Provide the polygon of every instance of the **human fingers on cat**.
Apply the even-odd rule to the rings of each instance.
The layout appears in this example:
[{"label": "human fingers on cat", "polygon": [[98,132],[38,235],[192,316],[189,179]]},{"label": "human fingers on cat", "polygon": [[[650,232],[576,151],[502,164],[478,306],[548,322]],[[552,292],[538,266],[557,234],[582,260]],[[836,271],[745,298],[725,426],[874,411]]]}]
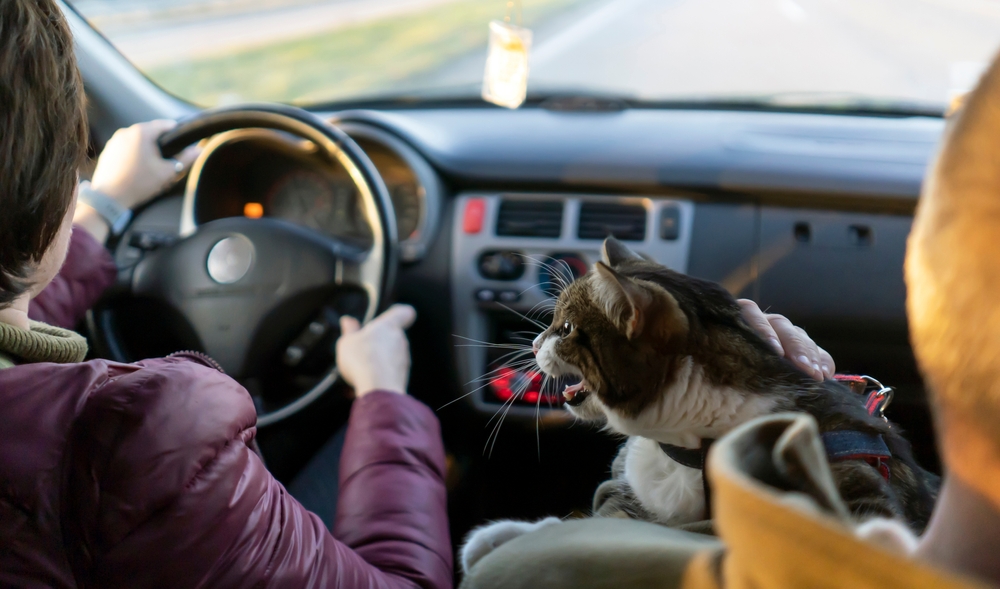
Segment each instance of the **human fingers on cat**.
[{"label": "human fingers on cat", "polygon": [[821,368],[825,379],[833,378],[836,371],[835,363],[831,355],[824,349],[818,346],[817,346]]},{"label": "human fingers on cat", "polygon": [[809,357],[814,369],[817,364],[822,376],[817,378],[821,380],[833,377],[835,370],[834,362],[831,355],[824,349],[814,342],[802,327],[794,326],[799,333],[801,339],[811,350]]},{"label": "human fingers on cat", "polygon": [[794,325],[784,316],[777,314],[766,314],[767,319],[780,341],[785,352],[784,356],[814,378],[821,380],[832,377],[835,367],[831,356],[814,342],[804,330]]},{"label": "human fingers on cat", "polygon": [[816,377],[819,381],[829,378],[833,378],[833,374],[835,369],[832,356],[815,342],[804,329],[796,325],[795,328],[799,333],[799,337],[809,351],[806,355],[814,371],[818,365],[821,376]]},{"label": "human fingers on cat", "polygon": [[764,313],[754,301],[747,299],[738,299],[737,302],[741,308],[743,318],[756,333],[769,342],[778,354],[784,356],[785,352],[781,342],[775,330]]}]

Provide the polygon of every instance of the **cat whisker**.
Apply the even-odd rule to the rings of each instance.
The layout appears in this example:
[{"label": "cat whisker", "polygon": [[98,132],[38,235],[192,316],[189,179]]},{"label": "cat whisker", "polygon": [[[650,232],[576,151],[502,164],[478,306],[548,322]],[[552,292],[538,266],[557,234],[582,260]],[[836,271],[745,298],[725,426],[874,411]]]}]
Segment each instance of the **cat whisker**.
[{"label": "cat whisker", "polygon": [[[490,444],[489,457],[491,457],[494,448],[499,436],[499,432],[503,422],[510,409],[513,405],[514,401],[522,396],[527,390],[530,385],[530,380],[526,380],[518,385],[518,389],[514,391],[509,403],[505,403],[502,407],[503,413],[496,425],[491,433],[492,440],[492,444]],[[489,442],[489,437],[487,441]]]},{"label": "cat whisker", "polygon": [[534,360],[532,359],[522,359],[509,362],[503,363],[492,370],[466,383],[466,386],[473,384],[484,379],[491,379],[505,369],[519,370],[531,366]]},{"label": "cat whisker", "polygon": [[497,376],[505,370],[521,371],[526,369],[530,369],[533,367],[534,363],[533,359],[521,359],[505,363],[482,375],[466,383],[467,386],[481,381],[485,379],[491,382]]},{"label": "cat whisker", "polygon": [[455,344],[454,347],[464,347],[485,348],[508,349],[523,350],[526,346],[526,344]]},{"label": "cat whisker", "polygon": [[[477,392],[491,385],[493,380],[490,377],[485,383],[447,403],[438,408],[440,409],[445,407],[453,403]],[[474,383],[484,378],[488,378],[485,375],[484,377],[480,377],[466,384],[468,385]]]},{"label": "cat whisker", "polygon": [[[485,388],[492,383],[492,379],[491,374],[498,372],[504,368],[510,368],[515,369],[515,364],[505,364],[484,375],[473,380],[466,384],[467,386],[481,380],[486,379],[486,382],[480,386],[446,403],[437,409],[440,410]],[[534,359],[529,360],[525,360],[515,363],[518,368],[530,366]]]},{"label": "cat whisker", "polygon": [[[501,406],[511,404],[525,392],[527,388],[529,383],[523,383],[518,385],[518,389],[512,389],[512,394],[511,398],[504,402]],[[499,414],[499,409],[490,419],[487,423],[485,427],[488,427]]]},{"label": "cat whisker", "polygon": [[[549,271],[553,280],[560,283],[564,289],[567,283],[565,276],[562,271],[553,264],[524,254],[521,254],[525,259],[534,263],[539,267]],[[562,259],[557,261],[567,265]],[[547,258],[554,261],[552,257]]]},{"label": "cat whisker", "polygon": [[534,331],[524,330],[520,330],[522,331],[511,332],[513,335],[524,338],[525,337],[530,337],[532,338],[538,334]]},{"label": "cat whisker", "polygon": [[436,411],[439,411],[471,395],[481,389],[476,389],[460,396],[450,401],[439,407],[438,407]]},{"label": "cat whisker", "polygon": [[565,269],[565,273],[562,275],[566,284],[570,282],[568,278],[574,275],[572,269],[566,261],[561,259],[557,261],[561,267]]},{"label": "cat whisker", "polygon": [[474,343],[489,345],[504,345],[502,344],[496,344],[493,342],[489,342],[475,339],[456,334],[452,334],[452,336],[461,339]]},{"label": "cat whisker", "polygon": [[532,285],[519,292],[519,296],[523,295],[529,291],[536,288],[541,288],[541,284],[532,284]]},{"label": "cat whisker", "polygon": [[551,305],[552,308],[554,308],[556,304],[556,300],[553,298],[546,298],[532,306],[526,313],[526,315],[531,316],[531,314],[537,311],[543,311],[547,310],[541,306],[546,305]]},{"label": "cat whisker", "polygon": [[533,324],[539,328],[543,330],[547,329],[548,327],[540,322],[529,317],[501,303],[497,303],[498,305],[511,312],[517,315],[521,318]]},{"label": "cat whisker", "polygon": [[[544,374],[539,390],[539,394],[536,400],[536,435],[537,457],[539,462],[541,462],[540,445],[540,404],[542,396],[545,396],[546,385],[550,382],[550,378],[548,374]],[[551,407],[551,402],[546,395],[546,397],[550,407]]]},{"label": "cat whisker", "polygon": [[492,360],[489,364],[496,365],[498,369],[509,360],[513,359],[524,360],[530,359],[527,356],[532,354],[532,350],[529,346],[525,346],[520,349],[509,349],[503,348],[507,351],[499,357]]},{"label": "cat whisker", "polygon": [[[507,414],[515,401],[519,397],[520,392],[514,391],[514,393],[510,399],[502,404],[501,406],[490,421],[491,422],[499,415],[500,417],[487,439],[486,443],[489,447],[489,452],[488,457],[492,457],[492,452],[499,435],[499,430]],[[486,448],[484,446],[484,453],[486,452]],[[487,426],[490,425],[488,421]],[[490,441],[492,437],[492,444]]]},{"label": "cat whisker", "polygon": [[[485,383],[470,391],[444,404],[436,409],[439,411],[487,387],[493,382],[488,373],[469,382],[467,386],[483,379],[488,379]],[[526,360],[517,363],[517,365],[506,364],[495,369],[491,373],[497,372],[503,368],[522,369],[529,367],[534,361],[532,358],[530,361]],[[487,426],[490,425],[488,421]]]},{"label": "cat whisker", "polygon": [[[481,390],[487,387],[492,383],[492,379],[488,378],[487,382],[464,394],[446,403],[438,408],[438,410],[442,409]],[[465,384],[468,385],[466,386],[488,377],[485,375]]]}]

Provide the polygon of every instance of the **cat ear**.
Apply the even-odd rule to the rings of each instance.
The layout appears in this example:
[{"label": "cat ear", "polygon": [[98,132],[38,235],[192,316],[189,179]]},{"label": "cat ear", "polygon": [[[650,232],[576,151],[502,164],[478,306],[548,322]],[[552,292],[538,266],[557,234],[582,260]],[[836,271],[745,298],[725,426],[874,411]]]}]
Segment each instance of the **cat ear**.
[{"label": "cat ear", "polygon": [[604,263],[611,267],[615,267],[625,260],[634,259],[643,259],[611,235],[605,239],[602,249],[602,259]]},{"label": "cat ear", "polygon": [[633,339],[642,333],[646,319],[647,312],[652,302],[652,296],[647,290],[632,280],[619,274],[604,262],[597,262],[595,266],[596,273],[593,285],[595,298],[604,309],[609,318],[624,331],[628,339]]}]

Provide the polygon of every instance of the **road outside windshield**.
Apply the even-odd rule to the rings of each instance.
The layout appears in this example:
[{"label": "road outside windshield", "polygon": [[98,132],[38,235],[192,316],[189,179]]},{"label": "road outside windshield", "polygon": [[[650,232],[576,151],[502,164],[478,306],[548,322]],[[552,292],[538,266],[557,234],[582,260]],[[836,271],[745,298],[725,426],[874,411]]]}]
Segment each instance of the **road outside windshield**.
[{"label": "road outside windshield", "polygon": [[[954,97],[970,89],[1000,44],[1000,2],[993,0],[521,0],[521,19],[535,32],[530,61],[529,96],[573,93],[610,95],[639,100],[759,100],[786,105],[844,107],[865,104],[904,110],[915,107],[945,108]],[[489,20],[518,17],[505,0],[71,0],[74,6],[144,73],[170,92],[204,107],[250,101],[275,101],[306,105],[374,98],[438,98],[478,96],[484,68]]]}]

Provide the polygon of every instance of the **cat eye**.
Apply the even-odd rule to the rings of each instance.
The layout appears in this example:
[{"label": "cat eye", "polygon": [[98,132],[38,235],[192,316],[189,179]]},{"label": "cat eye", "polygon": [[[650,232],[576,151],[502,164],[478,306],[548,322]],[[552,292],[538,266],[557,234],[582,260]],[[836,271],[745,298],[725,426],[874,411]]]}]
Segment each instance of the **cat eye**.
[{"label": "cat eye", "polygon": [[556,332],[559,337],[564,337],[568,335],[572,332],[573,327],[570,322],[566,321]]}]

